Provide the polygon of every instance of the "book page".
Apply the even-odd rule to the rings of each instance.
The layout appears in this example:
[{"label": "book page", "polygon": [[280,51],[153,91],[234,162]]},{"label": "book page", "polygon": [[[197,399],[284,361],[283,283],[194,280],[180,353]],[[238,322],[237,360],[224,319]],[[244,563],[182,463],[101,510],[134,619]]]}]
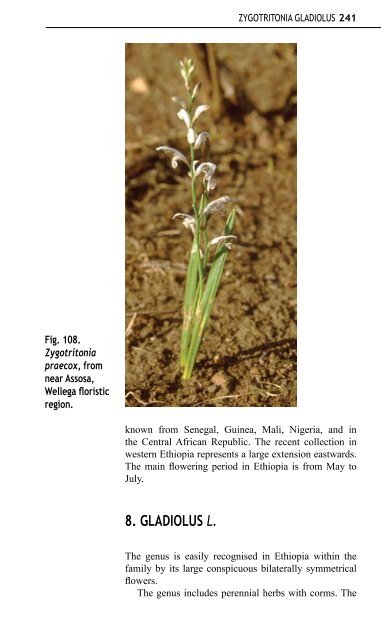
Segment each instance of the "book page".
[{"label": "book page", "polygon": [[380,162],[380,11],[369,3],[337,9],[287,5],[282,8],[170,3],[133,6],[114,2],[105,6],[71,1],[64,6],[26,3],[3,9],[2,34],[2,375],[2,638],[95,640],[259,637],[267,640],[377,637],[378,517],[379,386]]}]

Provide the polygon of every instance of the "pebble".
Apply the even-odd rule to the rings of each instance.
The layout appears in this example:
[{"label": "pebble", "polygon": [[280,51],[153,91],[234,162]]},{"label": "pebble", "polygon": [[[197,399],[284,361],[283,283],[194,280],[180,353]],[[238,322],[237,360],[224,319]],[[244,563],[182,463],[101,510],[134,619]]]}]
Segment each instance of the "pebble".
[{"label": "pebble", "polygon": [[145,94],[149,93],[149,88],[148,84],[146,80],[143,76],[139,76],[130,81],[129,86],[131,91],[138,94]]},{"label": "pebble", "polygon": [[236,381],[233,377],[221,371],[213,375],[210,381],[218,387],[230,391],[235,387]]}]

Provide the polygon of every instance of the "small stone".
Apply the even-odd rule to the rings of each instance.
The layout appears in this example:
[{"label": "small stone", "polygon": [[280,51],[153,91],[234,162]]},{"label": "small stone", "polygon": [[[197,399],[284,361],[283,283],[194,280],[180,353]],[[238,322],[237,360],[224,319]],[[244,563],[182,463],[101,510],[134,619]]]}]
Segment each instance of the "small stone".
[{"label": "small stone", "polygon": [[143,76],[140,76],[135,78],[131,81],[129,85],[132,92],[139,94],[145,94],[149,93],[149,87],[146,80]]},{"label": "small stone", "polygon": [[220,387],[225,386],[226,382],[224,374],[220,372],[215,373],[211,379],[211,380],[214,384]]},{"label": "small stone", "polygon": [[236,381],[233,377],[221,371],[213,375],[210,381],[216,385],[216,386],[225,390],[230,391],[235,387]]},{"label": "small stone", "polygon": [[247,115],[245,119],[246,123],[254,134],[259,135],[266,127],[267,123],[266,119],[260,116],[257,111],[253,111]]},{"label": "small stone", "polygon": [[257,147],[263,150],[265,150],[269,149],[273,145],[273,141],[270,133],[266,130],[265,130],[258,135],[257,140]]}]

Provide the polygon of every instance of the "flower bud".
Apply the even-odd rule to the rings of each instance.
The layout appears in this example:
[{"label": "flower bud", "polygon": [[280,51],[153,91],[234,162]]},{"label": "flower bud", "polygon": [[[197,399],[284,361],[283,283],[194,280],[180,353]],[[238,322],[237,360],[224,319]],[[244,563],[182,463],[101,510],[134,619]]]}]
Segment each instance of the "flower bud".
[{"label": "flower bud", "polygon": [[192,92],[192,93],[191,97],[193,101],[196,97],[201,86],[201,82],[200,82],[196,84]]},{"label": "flower bud", "polygon": [[202,144],[208,144],[210,139],[210,134],[206,131],[201,131],[203,132],[199,133],[196,139],[195,144],[195,149],[199,149],[200,148]]},{"label": "flower bud", "polygon": [[193,128],[189,128],[188,131],[187,135],[187,139],[189,143],[190,144],[194,144],[196,138],[195,136],[195,132]]},{"label": "flower bud", "polygon": [[183,108],[178,111],[177,115],[180,120],[184,121],[188,129],[189,128],[191,127],[191,121],[189,113]]},{"label": "flower bud", "polygon": [[199,105],[196,109],[194,114],[193,121],[194,123],[200,115],[205,111],[209,109],[209,106],[207,105]]}]

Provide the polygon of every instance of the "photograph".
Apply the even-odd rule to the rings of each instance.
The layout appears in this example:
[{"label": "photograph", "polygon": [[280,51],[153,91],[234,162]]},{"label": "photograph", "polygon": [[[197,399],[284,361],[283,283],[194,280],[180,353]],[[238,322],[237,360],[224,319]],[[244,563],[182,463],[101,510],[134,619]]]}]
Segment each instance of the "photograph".
[{"label": "photograph", "polygon": [[293,407],[297,405],[297,206],[297,47],[295,43],[192,43],[170,44],[133,43],[125,45],[125,167],[126,211],[125,234],[125,405],[135,407]]}]

